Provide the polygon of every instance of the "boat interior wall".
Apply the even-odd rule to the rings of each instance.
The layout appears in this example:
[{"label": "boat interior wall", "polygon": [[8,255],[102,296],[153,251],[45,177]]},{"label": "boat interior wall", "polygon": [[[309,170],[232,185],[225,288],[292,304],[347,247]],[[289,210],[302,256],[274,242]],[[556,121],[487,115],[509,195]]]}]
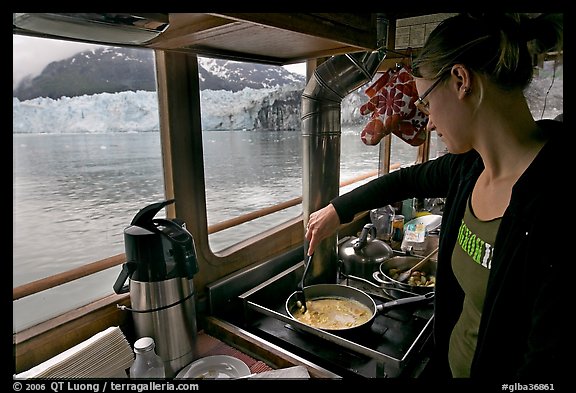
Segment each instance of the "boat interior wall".
[{"label": "boat interior wall", "polygon": [[[332,57],[318,67],[308,82],[302,96],[301,127],[303,138],[303,223],[305,228],[311,213],[327,205],[339,192],[340,145],[341,131],[341,101],[347,95],[372,79],[379,67],[382,57],[378,50],[361,53],[347,54]],[[314,261],[308,272],[309,283],[325,282],[336,283],[338,264],[336,250],[336,234],[323,240],[315,250]]]}]

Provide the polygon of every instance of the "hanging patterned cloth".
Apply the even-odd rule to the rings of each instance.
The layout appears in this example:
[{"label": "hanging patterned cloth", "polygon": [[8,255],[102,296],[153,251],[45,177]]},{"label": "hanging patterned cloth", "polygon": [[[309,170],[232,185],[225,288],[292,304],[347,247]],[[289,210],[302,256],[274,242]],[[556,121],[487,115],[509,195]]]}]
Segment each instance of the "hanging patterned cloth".
[{"label": "hanging patterned cloth", "polygon": [[360,107],[360,114],[365,115],[371,114],[370,120],[361,132],[361,139],[367,145],[377,145],[383,137],[392,133],[413,146],[418,146],[426,140],[426,126],[429,118],[416,107],[415,101],[419,98],[409,65],[399,63],[394,67],[389,69],[364,92],[370,99]]}]

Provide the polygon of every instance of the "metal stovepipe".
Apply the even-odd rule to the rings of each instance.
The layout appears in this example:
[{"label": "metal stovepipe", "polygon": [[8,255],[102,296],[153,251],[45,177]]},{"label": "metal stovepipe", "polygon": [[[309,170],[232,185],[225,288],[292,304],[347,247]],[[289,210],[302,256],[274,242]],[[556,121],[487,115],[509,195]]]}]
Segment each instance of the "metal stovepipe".
[{"label": "metal stovepipe", "polygon": [[[303,168],[303,207],[304,227],[306,227],[311,213],[327,205],[339,192],[341,125],[341,102],[345,96],[372,80],[384,56],[380,51],[369,51],[335,56],[322,63],[314,72],[303,93],[302,100]],[[307,284],[337,282],[337,237],[334,235],[322,241],[316,249],[306,280]]]}]

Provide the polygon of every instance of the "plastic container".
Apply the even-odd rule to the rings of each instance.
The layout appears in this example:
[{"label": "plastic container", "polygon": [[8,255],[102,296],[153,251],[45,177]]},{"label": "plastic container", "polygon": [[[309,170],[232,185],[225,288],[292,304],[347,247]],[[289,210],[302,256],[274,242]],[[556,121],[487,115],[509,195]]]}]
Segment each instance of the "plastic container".
[{"label": "plastic container", "polygon": [[376,229],[377,233],[376,237],[381,240],[389,242],[391,240],[393,231],[392,225],[393,219],[395,215],[395,209],[390,205],[389,205],[376,209],[370,210],[370,218],[372,223]]},{"label": "plastic container", "polygon": [[410,251],[419,254],[423,251],[426,247],[425,241],[427,236],[426,226],[423,222],[419,222],[415,219],[405,223],[404,228],[404,235],[402,240],[401,249],[403,251]]},{"label": "plastic container", "polygon": [[155,351],[155,343],[153,338],[149,337],[142,337],[135,342],[134,347],[135,359],[129,371],[130,377],[132,379],[162,379],[166,378],[165,366],[163,360],[157,354]]},{"label": "plastic container", "polygon": [[405,252],[409,252],[416,255],[425,256],[437,247],[438,241],[438,233],[440,229],[442,216],[438,215],[428,214],[416,218],[404,224],[404,235],[401,246],[401,250]]}]

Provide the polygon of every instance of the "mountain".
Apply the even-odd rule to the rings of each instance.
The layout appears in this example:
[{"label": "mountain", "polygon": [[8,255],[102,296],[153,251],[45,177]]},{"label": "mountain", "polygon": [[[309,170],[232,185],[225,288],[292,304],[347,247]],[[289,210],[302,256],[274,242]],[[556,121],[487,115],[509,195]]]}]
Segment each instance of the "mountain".
[{"label": "mountain", "polygon": [[[71,97],[104,93],[113,93],[127,91],[156,91],[154,67],[154,56],[152,51],[143,49],[107,47],[95,50],[81,52],[67,59],[50,63],[39,76],[24,78],[13,91],[13,96],[22,101],[40,97],[56,99],[64,96]],[[292,85],[304,88],[305,80],[303,76],[292,73],[280,66],[272,66],[199,57],[199,74],[201,90],[225,90],[235,92],[242,90],[247,87],[255,89]]]},{"label": "mountain", "polygon": [[21,100],[27,100],[39,97],[43,97],[57,99],[64,96],[71,97],[104,93],[110,93],[133,90],[155,91],[155,77],[152,66],[153,61],[153,52],[138,49],[101,48],[93,51],[85,51],[77,54],[67,59],[50,63],[39,76],[24,78],[13,91],[13,96]]},{"label": "mountain", "polygon": [[199,68],[200,90],[225,90],[235,92],[240,91],[247,87],[254,89],[272,88],[286,86],[293,86],[304,89],[305,85],[305,77],[301,75],[289,72],[284,68],[280,66],[273,66],[251,63],[213,59],[209,58],[199,57]]}]

